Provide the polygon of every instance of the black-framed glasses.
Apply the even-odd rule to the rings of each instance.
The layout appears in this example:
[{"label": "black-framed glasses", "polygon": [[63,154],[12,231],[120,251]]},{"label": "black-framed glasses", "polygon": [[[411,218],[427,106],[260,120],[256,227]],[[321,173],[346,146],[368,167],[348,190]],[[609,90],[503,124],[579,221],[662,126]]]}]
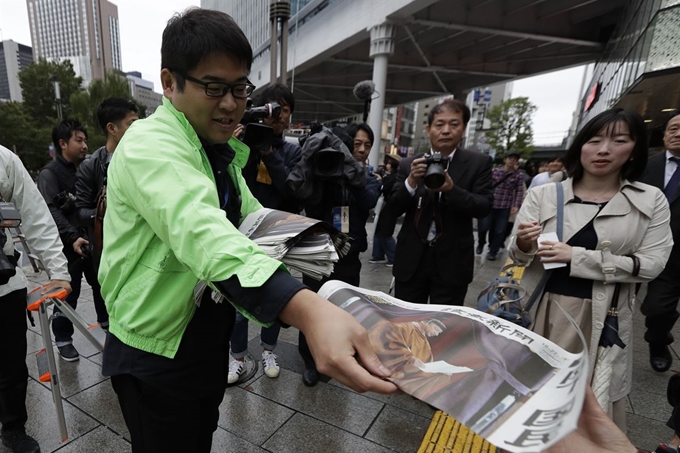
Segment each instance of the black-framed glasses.
[{"label": "black-framed glasses", "polygon": [[256,87],[256,86],[249,82],[233,84],[228,84],[221,82],[206,82],[196,78],[192,77],[185,73],[178,71],[174,71],[185,79],[204,87],[206,95],[210,97],[224,97],[230,90],[233,97],[237,99],[246,99],[252,94]]}]

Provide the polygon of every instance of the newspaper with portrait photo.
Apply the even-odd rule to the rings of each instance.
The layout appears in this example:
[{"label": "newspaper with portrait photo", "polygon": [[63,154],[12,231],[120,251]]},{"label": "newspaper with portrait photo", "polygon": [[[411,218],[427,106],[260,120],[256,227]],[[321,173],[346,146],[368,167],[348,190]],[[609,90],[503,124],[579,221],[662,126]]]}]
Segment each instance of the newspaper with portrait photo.
[{"label": "newspaper with portrait photo", "polygon": [[333,263],[348,252],[350,247],[348,235],[340,232],[328,223],[296,214],[266,208],[262,208],[248,215],[242,222],[239,228],[241,232],[252,240],[270,256],[283,262],[289,269],[296,270],[320,281],[324,276],[329,276],[333,270]]},{"label": "newspaper with portrait photo", "polygon": [[513,323],[467,307],[413,304],[396,299],[384,293],[355,287],[338,281],[329,281],[318,291],[320,295],[350,313],[367,329],[370,341],[380,360],[392,373],[391,380],[403,391],[445,412],[498,447],[511,452],[542,452],[576,428],[584,397],[588,376],[587,354],[571,354],[538,335]]}]

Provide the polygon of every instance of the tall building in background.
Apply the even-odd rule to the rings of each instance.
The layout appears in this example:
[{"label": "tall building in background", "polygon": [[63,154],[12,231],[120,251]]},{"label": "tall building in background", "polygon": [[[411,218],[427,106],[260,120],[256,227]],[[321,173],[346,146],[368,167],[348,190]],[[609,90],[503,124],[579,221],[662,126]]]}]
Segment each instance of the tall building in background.
[{"label": "tall building in background", "polygon": [[[272,0],[201,0],[201,7],[221,11],[226,13],[233,17],[234,19],[244,32],[254,50],[266,43],[269,43],[271,38],[270,27],[269,6]],[[293,26],[295,21],[292,19],[295,14],[312,0],[290,0],[291,8],[291,19],[288,25]]]},{"label": "tall building in background", "polygon": [[146,106],[146,115],[148,116],[155,112],[158,106],[162,105],[162,95],[154,91],[154,86],[153,82],[142,78],[141,72],[136,71],[132,71],[125,74],[130,88],[130,93],[133,98]]},{"label": "tall building in background", "polygon": [[105,0],[27,0],[28,12],[34,59],[43,58],[50,60],[71,60],[77,75],[82,77],[86,86],[92,79],[103,78],[107,70],[122,70],[121,52],[117,5]]},{"label": "tall building in background", "polygon": [[19,81],[19,74],[22,70],[33,62],[33,53],[31,47],[16,42],[12,40],[0,41],[0,102],[5,101],[10,101],[23,102],[22,93]]}]

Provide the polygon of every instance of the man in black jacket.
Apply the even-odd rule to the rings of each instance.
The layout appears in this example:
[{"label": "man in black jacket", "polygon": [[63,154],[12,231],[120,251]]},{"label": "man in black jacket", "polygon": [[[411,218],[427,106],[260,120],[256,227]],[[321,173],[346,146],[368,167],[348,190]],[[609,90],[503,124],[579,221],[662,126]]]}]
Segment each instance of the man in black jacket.
[{"label": "man in black jacket", "polygon": [[[291,171],[299,162],[301,155],[301,148],[297,145],[286,141],[283,134],[289,127],[290,119],[295,107],[295,99],[293,93],[284,85],[278,83],[265,88],[259,99],[259,105],[275,102],[281,106],[281,114],[275,118],[270,117],[263,120],[264,124],[273,128],[274,136],[271,148],[267,151],[251,150],[248,161],[242,172],[249,189],[261,204],[266,208],[298,213],[301,208],[292,191],[286,185],[286,180]],[[230,363],[228,375],[228,384],[235,384],[249,378],[249,371],[256,371],[252,356],[248,352],[248,320],[238,313],[230,341],[232,355],[235,360]],[[262,367],[266,376],[272,378],[278,377],[280,370],[278,358],[274,353],[281,326],[275,322],[271,327],[261,327],[260,343],[263,348],[262,357]]]},{"label": "man in black jacket", "polygon": [[386,173],[382,180],[382,193],[384,201],[383,207],[377,216],[373,240],[372,258],[368,263],[375,264],[386,263],[386,267],[393,267],[395,254],[396,243],[393,237],[394,231],[396,226],[397,218],[392,214],[388,203],[393,191],[394,186],[396,182],[398,168],[401,161],[401,156],[392,154],[386,155]]},{"label": "man in black jacket", "polygon": [[[63,252],[68,260],[72,291],[65,300],[75,309],[80,292],[82,275],[84,272],[87,282],[92,286],[93,296],[98,313],[105,308],[100,292],[100,287],[84,246],[90,243],[82,232],[75,205],[75,179],[76,171],[87,155],[87,132],[77,119],[66,119],[53,127],[52,136],[57,158],[40,171],[38,179],[38,188],[46,202],[57,226],[64,246]],[[66,317],[57,315],[52,324],[56,344],[63,361],[75,361],[79,359],[79,355],[72,343],[73,325]],[[55,306],[55,314],[60,312]]]},{"label": "man in black jacket", "polygon": [[680,283],[677,276],[680,270],[680,195],[678,189],[680,185],[680,108],[669,113],[664,130],[664,143],[666,151],[650,158],[640,181],[656,187],[663,191],[668,199],[671,213],[671,226],[674,242],[670,257],[663,272],[654,280],[649,283],[646,296],[640,310],[645,316],[646,331],[645,338],[649,345],[651,367],[658,372],[664,372],[670,369],[672,362],[672,355],[668,347],[674,340],[671,331],[679,316],[677,309],[680,292]]},{"label": "man in black jacket", "polygon": [[[433,107],[428,116],[427,131],[432,145],[428,156],[419,155],[403,160],[400,165],[393,194],[389,203],[392,214],[398,216],[405,212],[404,222],[398,236],[393,274],[395,278],[395,297],[410,302],[435,304],[463,305],[468,285],[472,280],[474,268],[474,244],[472,218],[484,218],[491,210],[493,199],[492,181],[491,177],[492,161],[488,155],[458,148],[470,116],[470,110],[461,100],[450,99]],[[426,189],[423,179],[429,169],[425,159],[434,153],[441,153],[446,167],[444,184],[437,189]]]}]

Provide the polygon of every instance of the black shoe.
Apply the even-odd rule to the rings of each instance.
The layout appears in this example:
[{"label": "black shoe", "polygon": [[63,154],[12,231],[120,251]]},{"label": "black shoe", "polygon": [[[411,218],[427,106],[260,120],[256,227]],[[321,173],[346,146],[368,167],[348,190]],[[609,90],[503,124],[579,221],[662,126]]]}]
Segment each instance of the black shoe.
[{"label": "black shoe", "polygon": [[40,447],[36,440],[29,436],[23,431],[10,431],[3,433],[1,437],[3,445],[9,448],[14,453],[40,453]]},{"label": "black shoe", "polygon": [[315,386],[318,383],[319,377],[318,371],[315,369],[305,369],[304,373],[303,374],[303,382],[306,386],[311,387]]},{"label": "black shoe", "polygon": [[484,245],[477,245],[476,249],[476,253],[477,255],[481,255],[483,252]]},{"label": "black shoe", "polygon": [[672,356],[669,349],[668,345],[651,344],[649,345],[650,355],[650,364],[653,370],[659,372],[665,372],[669,370],[672,364]]},{"label": "black shoe", "polygon": [[497,258],[497,254],[489,252],[487,256],[487,259],[490,261],[495,261]]},{"label": "black shoe", "polygon": [[68,362],[71,362],[79,360],[79,354],[75,347],[71,344],[60,347],[58,347],[59,353],[62,359]]}]

